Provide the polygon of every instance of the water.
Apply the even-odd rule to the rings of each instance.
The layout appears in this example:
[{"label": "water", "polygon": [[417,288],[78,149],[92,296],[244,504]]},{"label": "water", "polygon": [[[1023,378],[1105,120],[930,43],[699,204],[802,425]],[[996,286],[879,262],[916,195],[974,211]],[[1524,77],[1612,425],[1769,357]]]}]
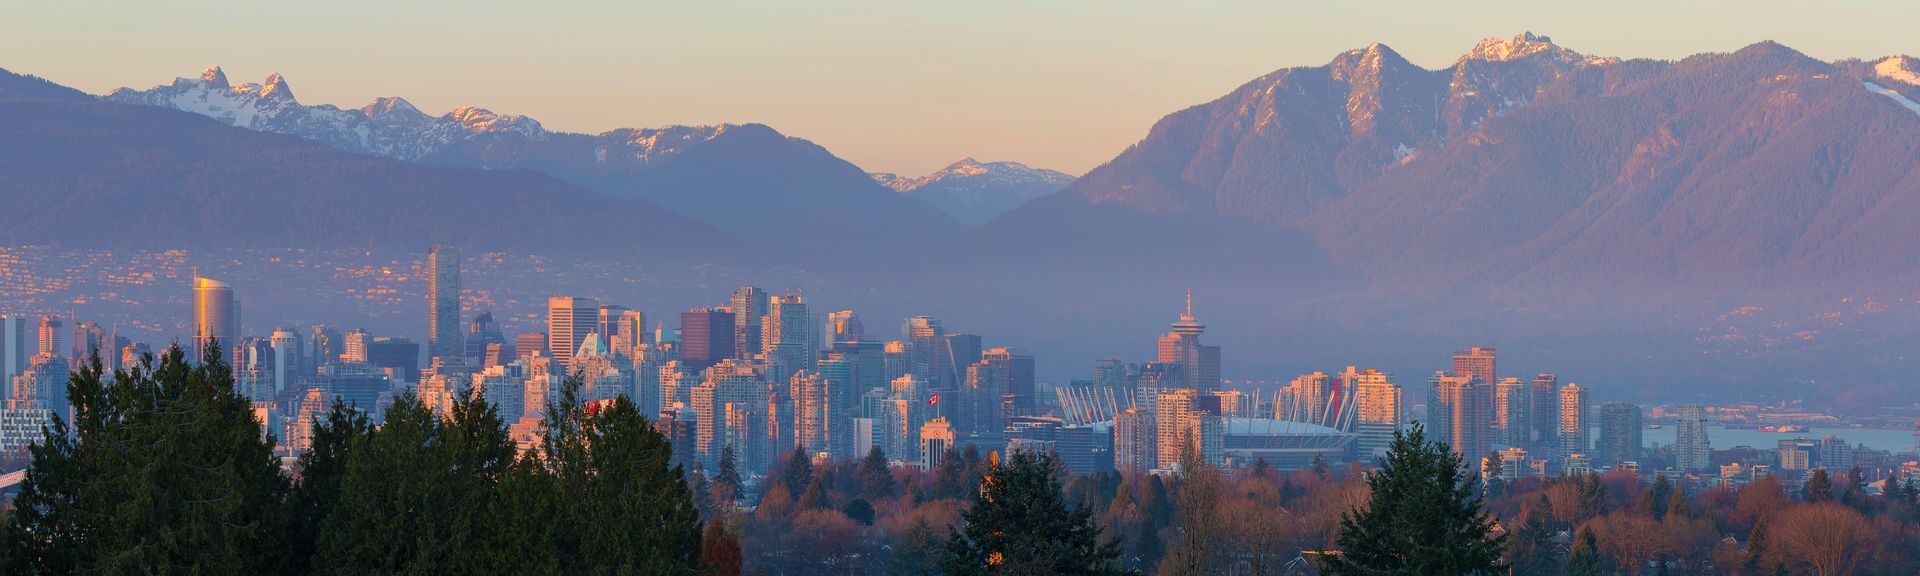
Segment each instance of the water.
[{"label": "water", "polygon": [[[1798,438],[1819,439],[1830,434],[1852,445],[1864,444],[1871,448],[1896,453],[1914,450],[1916,441],[1914,431],[1909,429],[1839,428],[1809,427],[1808,431],[1793,433],[1772,433],[1751,429],[1728,429],[1715,425],[1708,425],[1708,436],[1711,447],[1715,449],[1724,449],[1740,446],[1748,446],[1758,449],[1772,449],[1777,447],[1779,441]],[[1643,444],[1650,448],[1655,445],[1668,446],[1674,444],[1676,431],[1673,425],[1663,424],[1661,428],[1642,430]]]}]

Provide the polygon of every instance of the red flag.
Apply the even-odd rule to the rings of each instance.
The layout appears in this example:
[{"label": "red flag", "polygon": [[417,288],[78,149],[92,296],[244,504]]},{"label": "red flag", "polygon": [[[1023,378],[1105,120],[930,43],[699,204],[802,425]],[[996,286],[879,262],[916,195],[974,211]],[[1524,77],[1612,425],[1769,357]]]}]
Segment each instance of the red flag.
[{"label": "red flag", "polygon": [[939,397],[937,393],[934,393],[929,399],[928,404],[930,405],[937,404]]}]

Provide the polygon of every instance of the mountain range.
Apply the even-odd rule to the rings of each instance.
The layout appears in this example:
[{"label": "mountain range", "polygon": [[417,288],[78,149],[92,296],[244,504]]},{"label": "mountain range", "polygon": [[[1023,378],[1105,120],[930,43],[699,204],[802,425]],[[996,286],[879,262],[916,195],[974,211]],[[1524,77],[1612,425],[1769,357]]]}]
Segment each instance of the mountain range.
[{"label": "mountain range", "polygon": [[[1488,38],[1445,69],[1422,69],[1381,43],[1340,54],[1326,65],[1283,69],[1253,80],[1219,99],[1166,116],[1125,153],[1074,182],[1055,200],[1026,204],[982,230],[973,240],[988,252],[1055,239],[1063,225],[1092,236],[1071,241],[1091,249],[1132,241],[1136,228],[1283,231],[1253,251],[1327,263],[1334,270],[1360,276],[1373,288],[1464,287],[1478,293],[1507,296],[1688,291],[1718,293],[1764,280],[1766,290],[1802,291],[1863,282],[1886,288],[1919,286],[1920,229],[1896,223],[1920,218],[1920,89],[1912,57],[1824,63],[1772,42],[1672,62],[1584,56],[1531,33],[1508,39]],[[1182,234],[1158,234],[1157,249],[1171,255],[1210,249],[1205,237],[1189,245]],[[1139,219],[1127,229],[1096,224],[1118,218]]]},{"label": "mountain range", "polygon": [[950,216],[921,200],[890,192],[867,177],[865,172],[814,144],[758,124],[617,129],[591,135],[551,131],[532,118],[465,106],[436,117],[426,114],[402,98],[380,98],[356,110],[299,103],[285,78],[275,73],[259,84],[232,85],[219,67],[211,67],[196,78],[182,77],[147,90],[119,89],[105,96],[107,101],[169,108],[203,115],[240,128],[293,135],[344,150],[413,163],[489,169],[533,169],[610,197],[646,199],[687,217],[705,222],[757,248],[840,256],[883,257],[926,251],[954,242],[965,229]]},{"label": "mountain range", "polygon": [[0,199],[9,209],[0,213],[0,242],[94,248],[412,248],[440,242],[475,251],[529,252],[659,262],[747,261],[746,247],[707,225],[685,219],[646,200],[605,197],[532,170],[485,170],[416,164],[345,152],[300,138],[236,128],[199,116],[165,109],[104,101],[39,79],[0,71],[0,174]]},{"label": "mountain range", "polygon": [[1073,176],[1054,170],[1035,168],[1016,162],[980,162],[968,156],[936,172],[917,178],[906,178],[890,173],[875,173],[870,175],[875,181],[892,190],[918,198],[940,208],[967,225],[983,224],[1032,199],[1057,192],[1073,181]]}]

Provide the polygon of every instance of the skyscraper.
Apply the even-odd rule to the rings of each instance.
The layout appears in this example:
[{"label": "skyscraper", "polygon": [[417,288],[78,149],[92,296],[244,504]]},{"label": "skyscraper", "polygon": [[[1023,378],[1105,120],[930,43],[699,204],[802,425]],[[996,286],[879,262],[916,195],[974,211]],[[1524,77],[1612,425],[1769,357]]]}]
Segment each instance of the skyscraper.
[{"label": "skyscraper", "polygon": [[1574,454],[1584,454],[1588,452],[1590,435],[1587,413],[1588,399],[1588,392],[1576,383],[1569,383],[1560,389],[1559,398],[1559,427],[1558,432],[1564,453],[1569,455]]},{"label": "skyscraper", "polygon": [[[37,342],[40,354],[61,357],[65,357],[67,340],[65,334],[64,323],[61,319],[51,316],[42,316],[38,327]],[[229,344],[236,344],[237,342],[222,342]]]},{"label": "skyscraper", "polygon": [[[744,469],[756,469],[758,448],[752,445],[758,437],[749,413],[758,414],[764,419],[768,388],[748,366],[734,363],[730,357],[715,364],[701,383],[690,390],[691,405],[696,414],[696,455],[705,466],[716,469],[724,445],[733,445]],[[727,341],[731,345],[731,332],[727,331]]]},{"label": "skyscraper", "polygon": [[1518,379],[1509,377],[1501,380],[1494,386],[1496,427],[1499,431],[1498,440],[1512,447],[1524,447],[1529,445],[1532,434],[1531,418],[1533,410],[1531,403],[1532,395],[1530,385]]},{"label": "skyscraper", "polygon": [[552,357],[547,347],[550,339],[545,332],[526,332],[515,335],[515,358],[538,356]]},{"label": "skyscraper", "polygon": [[460,257],[457,249],[442,245],[435,245],[430,249],[427,260],[428,340],[428,359],[439,358],[446,365],[463,365],[467,354],[465,338],[460,329],[461,297]]},{"label": "skyscraper", "polygon": [[838,349],[845,345],[864,341],[864,327],[856,312],[849,309],[828,313],[828,328],[831,347]]},{"label": "skyscraper", "polygon": [[1359,373],[1346,385],[1352,387],[1355,406],[1354,427],[1353,432],[1357,434],[1356,447],[1363,458],[1383,454],[1403,420],[1403,391],[1388,374],[1374,370],[1366,370]]},{"label": "skyscraper", "polygon": [[1003,421],[1014,416],[1034,415],[1036,411],[1035,400],[1035,367],[1034,356],[1025,350],[1017,348],[1000,347],[987,350],[982,353],[979,364],[1005,367],[998,371],[1006,380],[1000,387],[1003,398],[1001,403],[1011,412],[1001,414]]},{"label": "skyscraper", "polygon": [[681,318],[680,341],[681,361],[690,372],[696,373],[723,360],[735,357],[733,328],[735,324],[733,313],[717,308],[694,308],[682,313]]},{"label": "skyscraper", "polygon": [[[508,343],[499,325],[495,320],[491,312],[480,312],[471,322],[465,339],[464,354],[467,358],[475,359],[483,367],[488,366],[486,359],[489,345],[498,345],[504,349]],[[514,356],[507,348],[502,355],[507,362]]]},{"label": "skyscraper", "polygon": [[902,329],[907,357],[907,371],[924,377],[932,389],[939,390],[952,389],[957,383],[953,381],[954,376],[942,369],[951,365],[945,338],[945,331],[940,321],[929,316],[915,316],[907,319]]},{"label": "skyscraper", "polygon": [[1703,407],[1697,404],[1682,405],[1678,410],[1676,429],[1676,440],[1673,447],[1676,467],[1683,471],[1705,470],[1712,463],[1710,446]]},{"label": "skyscraper", "polygon": [[1498,382],[1496,371],[1496,352],[1494,348],[1486,347],[1473,347],[1465,351],[1456,354],[1453,359],[1453,375],[1464,376],[1478,378],[1484,383],[1490,386]]},{"label": "skyscraper", "polygon": [[647,343],[647,330],[644,313],[637,310],[624,310],[620,315],[610,336],[610,342],[617,342],[622,349],[621,353],[631,356],[635,354],[634,350],[643,344]]},{"label": "skyscraper", "polygon": [[795,446],[810,454],[828,451],[828,423],[830,411],[828,407],[828,382],[818,371],[801,370],[795,372],[789,380],[790,393],[794,403],[793,430]]},{"label": "skyscraper", "polygon": [[29,335],[26,318],[18,315],[0,316],[0,370],[5,370],[0,375],[0,395],[8,394],[5,384],[28,369],[30,360],[36,351],[32,348],[36,341]]},{"label": "skyscraper", "polygon": [[1296,377],[1285,389],[1288,404],[1275,417],[1286,420],[1311,423],[1317,425],[1326,424],[1326,410],[1329,404],[1333,390],[1333,379],[1323,372],[1315,372]]},{"label": "skyscraper", "polygon": [[1158,410],[1155,416],[1157,468],[1170,469],[1189,457],[1209,465],[1221,465],[1223,435],[1218,397],[1192,389],[1162,390],[1157,401]]},{"label": "skyscraper", "polygon": [[194,302],[191,343],[191,362],[197,363],[205,358],[210,343],[216,341],[222,346],[238,345],[237,339],[240,329],[238,323],[239,311],[233,290],[228,284],[209,278],[195,277],[193,290]]},{"label": "skyscraper", "polygon": [[598,302],[589,298],[570,296],[549,297],[548,310],[547,350],[563,370],[570,366],[575,350],[585,336],[595,331],[599,317]]},{"label": "skyscraper", "polygon": [[1642,444],[1642,415],[1639,405],[1617,402],[1609,402],[1600,405],[1598,410],[1599,432],[1595,449],[1595,463],[1604,466],[1617,466],[1623,463],[1637,461]]},{"label": "skyscraper", "polygon": [[1531,383],[1531,401],[1533,413],[1530,417],[1530,423],[1533,429],[1530,440],[1529,448],[1536,457],[1549,458],[1554,454],[1560,452],[1562,448],[1559,442],[1560,410],[1559,391],[1556,374],[1543,373],[1536,376]]},{"label": "skyscraper", "polygon": [[1218,390],[1221,381],[1220,364],[1220,349],[1216,346],[1207,346],[1200,343],[1199,338],[1206,326],[1198,322],[1192,311],[1192,297],[1189,291],[1184,312],[1171,326],[1172,330],[1160,338],[1156,363],[1181,365],[1186,379],[1185,387],[1193,388],[1203,393],[1209,393]]},{"label": "skyscraper", "polygon": [[294,379],[300,372],[299,360],[302,356],[298,334],[291,328],[282,327],[275,330],[272,334],[269,341],[272,351],[272,391],[277,396],[295,385]]},{"label": "skyscraper", "polygon": [[1114,445],[1115,467],[1124,472],[1141,472],[1157,466],[1158,458],[1155,452],[1158,442],[1154,414],[1135,408],[1126,408],[1116,415],[1114,421]]},{"label": "skyscraper", "polygon": [[744,360],[751,360],[755,354],[762,352],[765,346],[764,341],[763,319],[769,313],[771,300],[767,292],[752,286],[743,286],[730,295],[728,307],[734,315],[733,342],[734,356]]},{"label": "skyscraper", "polygon": [[[620,328],[621,318],[629,311],[625,306],[604,304],[598,307],[594,332],[599,335],[602,343],[612,347]],[[618,352],[623,355],[630,354],[630,349],[623,349]]]},{"label": "skyscraper", "polygon": [[1438,439],[1449,444],[1453,451],[1461,456],[1463,463],[1470,467],[1478,467],[1482,459],[1491,455],[1492,419],[1492,393],[1489,385],[1475,377],[1441,372],[1430,378],[1430,392],[1428,404],[1428,426]]},{"label": "skyscraper", "polygon": [[941,356],[944,360],[944,364],[938,368],[945,376],[948,382],[959,384],[969,366],[980,361],[983,351],[982,340],[979,335],[959,333],[948,333],[943,336],[945,350]]},{"label": "skyscraper", "polygon": [[804,298],[798,295],[772,297],[766,304],[761,341],[768,360],[773,366],[773,375],[777,382],[798,370],[811,368],[819,356],[819,332],[814,318]]}]

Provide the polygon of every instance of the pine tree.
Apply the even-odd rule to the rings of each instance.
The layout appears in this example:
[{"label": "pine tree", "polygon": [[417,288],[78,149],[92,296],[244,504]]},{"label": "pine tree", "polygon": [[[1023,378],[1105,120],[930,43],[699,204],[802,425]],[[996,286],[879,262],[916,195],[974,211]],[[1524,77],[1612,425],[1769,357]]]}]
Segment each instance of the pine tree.
[{"label": "pine tree", "polygon": [[548,404],[538,461],[550,480],[552,522],[545,536],[534,544],[550,548],[559,561],[558,572],[581,574],[638,573],[651,574],[689,574],[696,571],[701,544],[702,525],[683,471],[671,463],[672,447],[624,395],[600,404],[590,413],[579,398],[580,380],[569,376]]},{"label": "pine tree", "polygon": [[1509,557],[1513,575],[1541,575],[1553,573],[1558,562],[1553,540],[1556,533],[1551,523],[1552,511],[1551,502],[1543,490],[1526,513],[1526,518],[1515,531],[1509,542],[1511,546]]},{"label": "pine tree", "polygon": [[1823,468],[1816,468],[1805,484],[1804,498],[1808,502],[1819,502],[1831,499],[1833,491],[1833,482],[1827,471]]},{"label": "pine tree", "polygon": [[264,436],[247,397],[235,393],[233,376],[214,342],[198,364],[190,364],[177,345],[169,348],[156,366],[151,355],[107,381],[98,356],[71,374],[66,387],[73,420],[58,414],[38,444],[29,448],[31,463],[4,526],[0,526],[1,574],[144,573],[160,569],[180,573],[257,573],[296,570],[288,553],[295,548],[290,483],[273,454],[273,438]]},{"label": "pine tree", "polygon": [[1750,534],[1746,544],[1746,553],[1744,559],[1744,574],[1758,575],[1770,572],[1766,566],[1772,563],[1771,541],[1765,517],[1757,520]]},{"label": "pine tree", "polygon": [[1346,575],[1446,575],[1491,574],[1503,569],[1501,558],[1507,536],[1489,537],[1494,519],[1483,513],[1470,472],[1461,466],[1460,457],[1443,445],[1426,439],[1421,425],[1397,432],[1379,469],[1367,474],[1371,497],[1365,509],[1343,513],[1337,541],[1343,551],[1327,557],[1327,567],[1334,573]]},{"label": "pine tree", "polygon": [[802,494],[813,479],[813,472],[811,459],[800,446],[796,446],[788,456],[783,477],[789,492],[796,495]]},{"label": "pine tree", "polygon": [[875,511],[870,502],[862,498],[853,498],[842,508],[842,512],[849,518],[868,526],[873,524]]},{"label": "pine tree", "polygon": [[727,443],[723,447],[720,459],[718,463],[718,471],[714,481],[727,490],[733,500],[737,502],[744,494],[744,484],[738,465],[737,455],[731,443]]},{"label": "pine tree", "polygon": [[798,507],[802,510],[825,509],[830,508],[831,504],[826,485],[828,481],[823,477],[814,477],[797,502]]},{"label": "pine tree", "polygon": [[1595,537],[1590,528],[1582,527],[1577,532],[1570,550],[1567,563],[1562,573],[1566,576],[1603,576],[1604,570],[1601,560],[1598,555],[1598,549]]},{"label": "pine tree", "polygon": [[294,489],[293,502],[296,532],[292,537],[290,554],[297,558],[312,558],[322,523],[338,506],[349,460],[356,447],[363,446],[373,429],[366,413],[336,397],[323,420],[315,420],[309,451],[300,456],[298,465],[300,480]]},{"label": "pine tree", "polygon": [[895,481],[886,456],[879,446],[875,445],[861,461],[858,472],[861,486],[861,495],[866,498],[875,500],[893,497],[896,490]]},{"label": "pine tree", "polygon": [[1580,477],[1577,491],[1580,498],[1580,508],[1575,517],[1576,522],[1604,515],[1607,511],[1608,492],[1598,475],[1589,473]]},{"label": "pine tree", "polygon": [[1093,523],[1091,512],[1084,508],[1066,508],[1058,478],[1059,465],[1052,455],[1017,451],[1003,463],[991,457],[974,505],[962,514],[964,531],[951,530],[939,568],[947,575],[1014,574],[1104,575],[1123,573],[1115,566],[1121,552],[1117,540],[1101,541],[1099,527]]},{"label": "pine tree", "polygon": [[1655,479],[1647,492],[1643,493],[1639,505],[1639,510],[1642,514],[1659,521],[1664,517],[1670,495],[1672,491],[1672,484],[1664,474],[1656,474]]}]

